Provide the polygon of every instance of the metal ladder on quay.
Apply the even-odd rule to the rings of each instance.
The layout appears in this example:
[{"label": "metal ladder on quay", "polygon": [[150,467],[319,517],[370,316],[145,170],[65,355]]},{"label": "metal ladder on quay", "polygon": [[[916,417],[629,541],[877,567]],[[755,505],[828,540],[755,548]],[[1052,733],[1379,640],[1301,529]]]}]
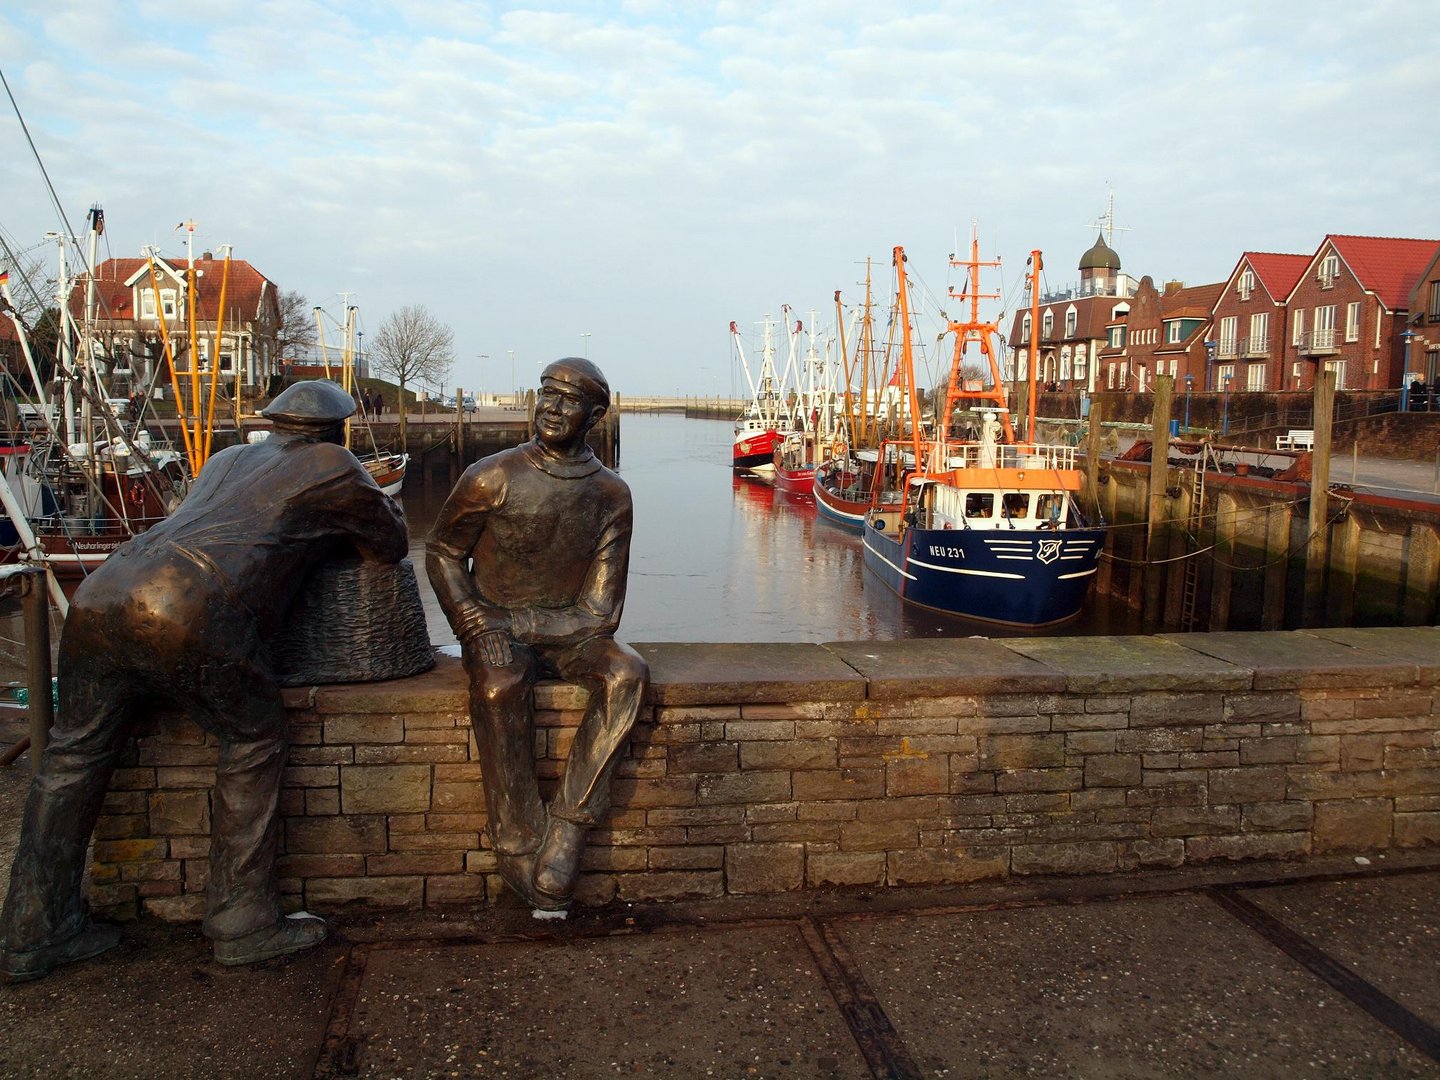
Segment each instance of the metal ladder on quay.
[{"label": "metal ladder on quay", "polygon": [[1200,530],[1203,522],[1203,508],[1205,488],[1205,479],[1210,448],[1206,444],[1196,462],[1190,486],[1190,501],[1187,528],[1189,551],[1184,564],[1181,616],[1181,629],[1188,632],[1195,629],[1199,573]]}]

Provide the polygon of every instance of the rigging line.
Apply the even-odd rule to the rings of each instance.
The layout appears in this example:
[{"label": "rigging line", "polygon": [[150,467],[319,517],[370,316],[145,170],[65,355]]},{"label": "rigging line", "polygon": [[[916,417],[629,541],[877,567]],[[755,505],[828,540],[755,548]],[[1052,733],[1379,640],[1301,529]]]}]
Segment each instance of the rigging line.
[{"label": "rigging line", "polygon": [[31,135],[27,124],[2,69],[0,69],[0,82],[4,87],[27,143],[34,157],[51,199],[55,211],[65,229],[66,238],[76,235],[67,218],[65,212],[47,170]]}]

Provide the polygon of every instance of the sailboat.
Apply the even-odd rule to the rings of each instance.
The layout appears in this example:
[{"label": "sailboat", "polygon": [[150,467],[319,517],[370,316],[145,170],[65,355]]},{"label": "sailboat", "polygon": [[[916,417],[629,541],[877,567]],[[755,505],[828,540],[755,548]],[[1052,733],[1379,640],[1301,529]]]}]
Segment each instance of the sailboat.
[{"label": "sailboat", "polygon": [[[386,495],[397,496],[402,489],[409,458],[409,454],[379,449],[366,417],[362,413],[357,421],[369,443],[369,449],[354,449],[356,418],[346,421],[345,444],[355,455]],[[356,307],[347,303],[341,328],[342,340],[338,373],[332,371],[325,335],[324,314],[321,308],[315,307],[321,355],[326,377],[333,379],[338,374],[340,385],[349,393],[356,394],[355,364]]]},{"label": "sailboat", "polygon": [[[998,325],[979,317],[979,293],[979,269],[999,263],[980,261],[978,236],[972,234],[970,259],[951,261],[967,270],[964,292],[950,294],[969,306],[969,318],[947,325],[956,338],[944,408],[937,416],[935,439],[925,443],[916,430],[911,449],[915,465],[903,474],[898,505],[873,505],[864,516],[863,542],[865,566],[909,604],[967,618],[1023,627],[1049,626],[1072,618],[1082,610],[1103,548],[1104,530],[1086,523],[1076,500],[1083,483],[1073,447],[1035,443],[1033,406],[1029,409],[1027,439],[1019,442],[1009,416],[996,345],[1001,341]],[[902,349],[902,365],[912,399],[915,395],[908,319]],[[1029,284],[1033,304],[1037,304],[1041,256],[1033,251]],[[1034,402],[1035,334],[1026,374]],[[988,369],[989,380],[967,365],[978,355]],[[962,423],[969,429],[965,438],[955,438],[951,430]],[[897,270],[904,282],[903,252],[897,247]]]},{"label": "sailboat", "polygon": [[30,347],[30,330],[13,305],[8,283],[0,283],[6,311],[14,325],[34,393],[30,401],[6,401],[6,424],[0,435],[0,497],[6,516],[0,523],[1,562],[38,562],[62,578],[83,575],[99,565],[122,543],[166,517],[184,497],[194,470],[186,456],[153,440],[134,411],[147,399],[140,393],[128,399],[111,397],[96,353],[96,335],[92,329],[96,305],[94,272],[97,241],[104,230],[104,213],[97,205],[89,213],[89,243],[82,300],[72,303],[73,280],[68,270],[63,236],[56,303],[61,320],[53,393],[41,377]]}]

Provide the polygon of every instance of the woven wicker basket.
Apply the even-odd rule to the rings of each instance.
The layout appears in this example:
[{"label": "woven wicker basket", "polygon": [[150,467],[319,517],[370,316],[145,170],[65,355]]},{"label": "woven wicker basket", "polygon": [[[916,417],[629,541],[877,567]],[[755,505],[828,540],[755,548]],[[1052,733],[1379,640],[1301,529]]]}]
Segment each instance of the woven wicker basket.
[{"label": "woven wicker basket", "polygon": [[322,563],[307,580],[285,626],[269,644],[282,686],[289,686],[389,680],[413,675],[429,670],[435,663],[413,565],[409,559],[390,566],[346,558]]}]

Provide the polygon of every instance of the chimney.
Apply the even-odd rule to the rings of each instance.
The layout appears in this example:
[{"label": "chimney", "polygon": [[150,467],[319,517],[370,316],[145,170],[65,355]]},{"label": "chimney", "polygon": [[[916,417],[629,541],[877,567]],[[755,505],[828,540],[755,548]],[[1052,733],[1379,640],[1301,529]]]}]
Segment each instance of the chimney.
[{"label": "chimney", "polygon": [[1184,282],[1179,280],[1171,280],[1166,282],[1164,289],[1164,296],[1172,296],[1177,292],[1184,288]]}]

